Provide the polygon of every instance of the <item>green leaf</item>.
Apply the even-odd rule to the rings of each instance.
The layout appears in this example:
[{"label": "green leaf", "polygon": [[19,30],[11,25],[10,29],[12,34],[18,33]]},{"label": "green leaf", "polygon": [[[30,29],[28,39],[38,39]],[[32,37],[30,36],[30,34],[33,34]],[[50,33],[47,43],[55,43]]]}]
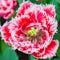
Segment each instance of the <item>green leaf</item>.
[{"label": "green leaf", "polygon": [[[7,60],[18,60],[18,57],[15,51],[9,48],[9,49],[6,50],[4,56],[6,59]],[[6,57],[7,56],[9,57]]]},{"label": "green leaf", "polygon": [[9,48],[7,48],[5,52],[3,53],[5,54],[1,54],[0,57],[1,60],[18,60],[18,57],[15,51]]},{"label": "green leaf", "polygon": [[23,2],[23,0],[17,0],[19,4]]},{"label": "green leaf", "polygon": [[[56,30],[58,30],[56,34],[54,35],[54,39],[57,39],[59,42],[60,44],[60,23],[59,21],[58,29]],[[59,43],[59,47],[57,51],[57,56],[60,57],[60,45]]]},{"label": "green leaf", "polygon": [[60,42],[60,21],[58,24],[57,32],[54,36],[54,39],[58,39]]},{"label": "green leaf", "polygon": [[60,58],[54,58],[51,60],[60,60]]},{"label": "green leaf", "polygon": [[2,53],[3,54],[7,48],[10,48],[9,45],[4,42],[4,40],[0,40],[0,53]]},{"label": "green leaf", "polygon": [[18,60],[18,57],[15,51],[11,49],[11,47],[6,44],[3,40],[0,40],[0,60]]}]

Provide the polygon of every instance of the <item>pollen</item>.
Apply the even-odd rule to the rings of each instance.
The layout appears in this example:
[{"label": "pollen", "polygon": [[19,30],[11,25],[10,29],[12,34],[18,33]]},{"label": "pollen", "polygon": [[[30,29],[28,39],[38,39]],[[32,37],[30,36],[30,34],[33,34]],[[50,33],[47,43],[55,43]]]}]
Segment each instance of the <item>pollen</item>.
[{"label": "pollen", "polygon": [[34,36],[32,37],[36,36],[39,31],[38,29],[32,27],[31,30],[26,31],[25,34],[25,35],[30,36]]}]

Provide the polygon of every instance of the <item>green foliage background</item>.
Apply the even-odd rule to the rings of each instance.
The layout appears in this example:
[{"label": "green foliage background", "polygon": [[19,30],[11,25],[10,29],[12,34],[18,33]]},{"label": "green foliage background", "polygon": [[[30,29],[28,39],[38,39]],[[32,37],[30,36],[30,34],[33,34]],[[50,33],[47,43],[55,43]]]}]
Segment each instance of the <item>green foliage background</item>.
[{"label": "green foliage background", "polygon": [[[7,46],[9,45],[5,43],[1,38],[0,36],[0,60],[44,60],[42,59],[37,59],[30,55],[25,55],[27,54],[24,55],[23,53],[16,51],[15,51],[9,46]],[[35,0],[30,0],[30,2],[37,4],[51,4],[55,5],[56,13],[56,19],[58,22],[58,30],[56,34],[54,35],[54,39],[58,39],[60,43],[60,0],[41,0],[38,2]],[[58,50],[56,54],[57,56],[50,59],[44,59],[47,60],[60,60],[60,44]],[[19,6],[23,1],[24,0],[17,0],[18,4],[16,9],[15,8],[15,13],[13,17],[17,16],[16,15],[16,11],[17,11]],[[1,17],[0,19],[0,25],[3,25],[4,21],[5,22]],[[8,19],[8,21],[12,20],[10,19],[12,18]]]}]

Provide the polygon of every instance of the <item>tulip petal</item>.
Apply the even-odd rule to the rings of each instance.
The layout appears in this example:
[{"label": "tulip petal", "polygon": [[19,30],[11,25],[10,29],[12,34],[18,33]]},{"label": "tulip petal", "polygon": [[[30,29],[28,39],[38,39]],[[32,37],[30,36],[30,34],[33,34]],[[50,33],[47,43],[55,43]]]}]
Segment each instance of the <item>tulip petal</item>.
[{"label": "tulip petal", "polygon": [[27,2],[29,1],[25,2],[22,4],[21,4],[19,9],[18,10],[17,16],[19,17],[20,16],[24,14],[25,13],[25,9],[26,11],[31,5],[32,4]]},{"label": "tulip petal", "polygon": [[50,17],[55,17],[56,15],[55,11],[55,7],[52,5],[47,5],[44,9],[48,15],[52,16]]},{"label": "tulip petal", "polygon": [[35,51],[32,55],[37,58],[41,58],[45,59],[46,58],[50,58],[54,56],[55,56],[55,54],[58,48],[59,44],[58,40],[53,40],[47,48],[45,49],[44,54],[41,54],[41,50],[38,51],[40,52],[35,53]]}]

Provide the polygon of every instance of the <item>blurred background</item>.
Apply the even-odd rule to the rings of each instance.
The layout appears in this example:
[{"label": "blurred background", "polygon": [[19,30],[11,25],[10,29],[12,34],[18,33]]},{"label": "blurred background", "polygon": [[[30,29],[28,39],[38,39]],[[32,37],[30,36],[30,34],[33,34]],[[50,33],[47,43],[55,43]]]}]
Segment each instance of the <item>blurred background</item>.
[{"label": "blurred background", "polygon": [[[1,37],[0,35],[0,60],[60,60],[60,44],[58,50],[55,57],[54,57],[50,59],[37,59],[30,55],[25,54],[16,50],[14,51],[9,45],[5,43],[3,39]],[[56,34],[55,34],[53,39],[58,39],[60,43],[60,0],[29,0],[33,3],[38,4],[51,4],[55,5],[56,13],[56,19],[58,22],[58,30]],[[20,4],[24,1],[22,0],[17,0],[18,4],[16,8],[15,7],[15,12],[13,16],[14,18],[16,16],[16,12],[19,6],[19,4]],[[2,26],[6,20],[5,20],[2,18],[0,18],[0,25]],[[8,21],[12,20],[10,19],[12,18],[8,19]],[[1,32],[0,34],[1,36]]]}]

